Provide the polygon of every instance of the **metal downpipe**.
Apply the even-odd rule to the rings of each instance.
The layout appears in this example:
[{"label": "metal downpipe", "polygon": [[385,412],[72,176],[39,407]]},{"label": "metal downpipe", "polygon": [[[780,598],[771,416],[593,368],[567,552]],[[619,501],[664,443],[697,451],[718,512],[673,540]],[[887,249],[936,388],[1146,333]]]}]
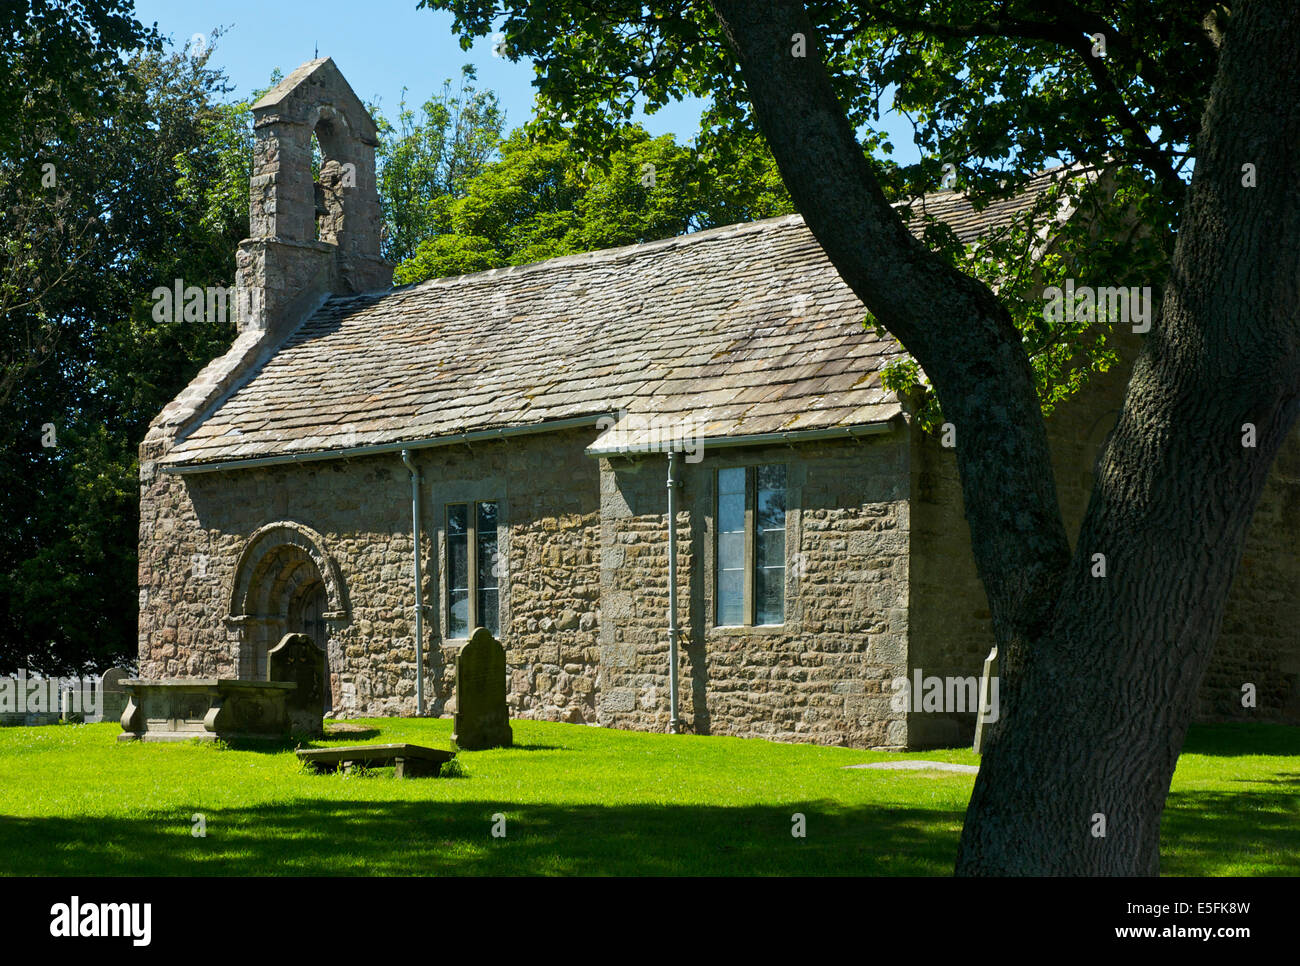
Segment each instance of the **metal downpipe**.
[{"label": "metal downpipe", "polygon": [[401,452],[401,459],[410,472],[411,483],[412,523],[415,593],[415,634],[417,715],[422,717],[425,713],[423,658],[423,646],[424,642],[423,625],[421,540],[420,511],[420,472],[411,459],[411,451],[404,448]]}]

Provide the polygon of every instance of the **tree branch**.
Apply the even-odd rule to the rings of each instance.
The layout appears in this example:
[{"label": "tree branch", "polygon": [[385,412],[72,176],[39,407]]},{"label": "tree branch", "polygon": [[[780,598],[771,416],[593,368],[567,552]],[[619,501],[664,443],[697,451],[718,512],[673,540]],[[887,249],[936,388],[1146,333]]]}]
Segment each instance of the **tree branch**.
[{"label": "tree branch", "polygon": [[1002,10],[992,19],[963,24],[937,23],[884,8],[875,0],[859,0],[857,6],[868,16],[884,25],[897,30],[953,39],[975,38],[991,36],[1044,41],[1073,50],[1082,60],[1098,91],[1109,104],[1120,126],[1119,135],[1137,157],[1156,174],[1172,197],[1179,198],[1185,193],[1185,186],[1172,162],[1147,135],[1147,128],[1132,113],[1101,58],[1093,56],[1088,38],[1097,32],[1105,35],[1108,49],[1133,60],[1133,50],[1127,40],[1101,16],[1081,9],[1066,0],[1043,4],[1058,15],[1053,21],[1027,20],[1009,16]]},{"label": "tree branch", "polygon": [[[793,199],[840,275],[870,310],[923,366],[957,432],[957,456],[977,566],[986,589],[998,638],[1010,647],[1013,667],[1020,649],[1047,619],[1069,553],[1060,516],[1045,429],[1029,361],[1008,312],[986,286],[949,266],[914,239],[885,198],[835,94],[820,54],[819,41],[801,5],[775,1],[712,0],[712,8],[738,60],[757,118]],[[807,57],[793,56],[792,39],[796,33],[807,39]]]}]

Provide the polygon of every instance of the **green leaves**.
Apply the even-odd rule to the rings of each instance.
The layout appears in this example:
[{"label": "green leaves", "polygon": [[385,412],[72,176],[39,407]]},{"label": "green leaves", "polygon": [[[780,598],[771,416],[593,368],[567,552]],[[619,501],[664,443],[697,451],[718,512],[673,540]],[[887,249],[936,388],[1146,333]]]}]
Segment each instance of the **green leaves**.
[{"label": "green leaves", "polygon": [[434,235],[450,231],[449,202],[464,195],[470,181],[482,172],[496,152],[505,118],[495,94],[474,87],[474,69],[468,65],[463,68],[459,87],[454,90],[450,80],[423,105],[420,117],[402,99],[395,128],[372,107],[380,131],[379,158],[379,188],[387,230],[383,255],[397,263],[413,257],[420,242]]},{"label": "green leaves", "polygon": [[609,154],[599,158],[583,157],[566,138],[554,140],[526,129],[515,130],[500,146],[500,158],[467,183],[463,198],[441,197],[447,230],[422,242],[396,272],[397,281],[406,282],[659,239],[717,225],[789,213],[792,207],[765,147],[755,138],[707,158],[690,148],[677,145],[671,136],[652,138],[639,125],[621,128]]},{"label": "green leaves", "polygon": [[[242,104],[224,105],[225,77],[206,66],[208,54],[143,52],[101,70],[95,78],[112,110],[67,113],[71,134],[49,141],[45,148],[57,171],[57,185],[47,189],[25,183],[12,157],[0,157],[0,275],[0,353],[9,392],[0,402],[0,473],[6,484],[0,491],[0,671],[23,665],[55,671],[116,663],[134,656],[138,519],[137,446],[150,419],[211,359],[225,350],[235,336],[232,318],[155,321],[151,315],[151,290],[179,278],[198,286],[231,284],[236,244],[247,235],[251,123]],[[22,129],[40,122],[40,110],[12,120]],[[7,297],[14,287],[35,301]]]},{"label": "green leaves", "polygon": [[118,94],[118,83],[130,76],[123,56],[141,47],[156,50],[161,46],[156,29],[136,22],[130,0],[82,0],[75,4],[45,0],[9,0],[0,6],[0,156],[7,160],[34,161],[33,151],[45,139],[67,142],[75,133],[76,116],[111,112]]}]

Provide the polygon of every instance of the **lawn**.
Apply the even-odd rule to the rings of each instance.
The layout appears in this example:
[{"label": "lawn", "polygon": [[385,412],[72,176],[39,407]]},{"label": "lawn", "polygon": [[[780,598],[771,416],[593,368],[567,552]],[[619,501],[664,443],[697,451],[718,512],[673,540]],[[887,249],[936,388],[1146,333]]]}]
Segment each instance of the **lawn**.
[{"label": "lawn", "polygon": [[[464,777],[397,780],[389,768],[364,775],[314,775],[303,772],[291,750],[232,750],[194,744],[116,744],[117,724],[0,729],[0,873],[117,875],[508,874],[814,874],[949,875],[973,775],[933,771],[847,770],[841,766],[901,757],[895,754],[720,737],[668,736],[515,720],[515,749],[461,754]],[[1184,875],[1300,874],[1300,729],[1266,725],[1225,725],[1194,728],[1179,764],[1163,823],[1163,872]],[[449,747],[449,720],[373,719],[364,734],[315,743],[404,742]],[[905,756],[976,765],[978,758],[966,749]],[[796,811],[806,816],[806,838],[790,835]],[[204,815],[206,838],[192,835],[194,814]],[[497,814],[505,817],[505,838],[491,836]]]}]

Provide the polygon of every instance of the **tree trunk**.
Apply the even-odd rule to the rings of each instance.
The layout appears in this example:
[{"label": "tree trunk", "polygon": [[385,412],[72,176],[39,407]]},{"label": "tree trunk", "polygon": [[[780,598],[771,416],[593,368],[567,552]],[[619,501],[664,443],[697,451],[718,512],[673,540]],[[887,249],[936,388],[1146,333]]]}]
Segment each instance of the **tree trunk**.
[{"label": "tree trunk", "polygon": [[[798,3],[713,0],[714,12],[736,53],[758,119],[794,201],[846,283],[924,367],[957,434],[957,457],[976,565],[986,589],[1003,663],[1000,724],[989,740],[967,814],[957,867],[960,874],[1156,874],[1160,815],[1253,512],[1278,449],[1296,419],[1300,366],[1297,308],[1300,252],[1300,16],[1292,0],[1256,0],[1235,5],[1204,125],[1162,314],[1136,365],[1121,417],[1106,449],[1073,559],[1068,559],[1042,420],[1023,347],[1004,309],[983,285],[939,263],[914,240],[886,204],[821,64],[811,26]],[[1107,577],[1091,577],[1092,554],[1106,554]],[[1259,187],[1242,186],[1244,163],[1255,164]],[[808,57],[791,54],[795,33],[807,39]],[[1256,446],[1242,446],[1245,423],[1255,426]]]},{"label": "tree trunk", "polygon": [[[1257,0],[1235,7],[1203,125],[1196,165],[1159,326],[1154,329],[1135,367],[1119,421],[1106,449],[1049,632],[1032,644],[1026,666],[1002,688],[1004,720],[988,744],[966,817],[957,871],[966,874],[1157,874],[1161,814],[1251,519],[1277,452],[1295,422],[1300,396],[1300,103],[1300,13],[1292,0]],[[1091,555],[1106,554],[1107,577],[1091,577]],[[1242,164],[1255,164],[1259,187],[1242,186]],[[1246,446],[1246,423],[1254,427],[1257,446]]]}]

